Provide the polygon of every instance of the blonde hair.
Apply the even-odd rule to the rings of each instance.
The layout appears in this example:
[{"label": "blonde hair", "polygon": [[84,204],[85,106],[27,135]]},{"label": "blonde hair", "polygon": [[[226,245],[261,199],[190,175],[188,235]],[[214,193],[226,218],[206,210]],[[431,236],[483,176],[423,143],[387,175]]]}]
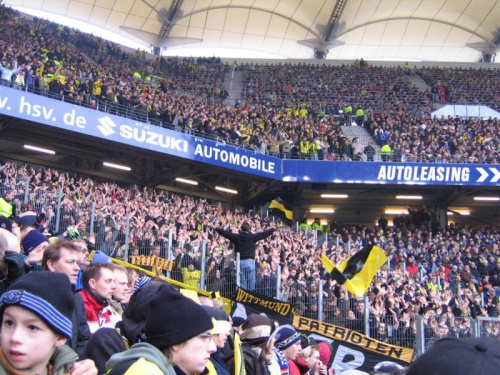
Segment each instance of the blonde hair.
[{"label": "blonde hair", "polygon": [[307,360],[310,356],[311,357],[314,352],[320,352],[319,346],[317,345],[310,345],[303,349],[299,354],[299,355],[303,360]]}]

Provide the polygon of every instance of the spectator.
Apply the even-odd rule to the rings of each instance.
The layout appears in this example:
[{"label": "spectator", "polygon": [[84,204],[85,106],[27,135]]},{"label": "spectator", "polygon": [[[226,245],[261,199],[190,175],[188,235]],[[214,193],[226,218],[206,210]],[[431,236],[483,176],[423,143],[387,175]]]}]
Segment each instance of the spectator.
[{"label": "spectator", "polygon": [[0,197],[0,216],[7,217],[5,218],[10,218],[15,215],[15,207],[12,202],[15,196],[15,192],[13,191],[7,191],[4,196]]},{"label": "spectator", "polygon": [[26,255],[25,262],[28,270],[39,269],[41,265],[43,256],[45,249],[49,246],[49,242],[47,237],[35,229],[29,228],[29,232],[25,235],[21,243],[25,254]]},{"label": "spectator", "polygon": [[[268,375],[267,365],[273,358],[275,338],[273,332],[275,332],[274,325],[267,316],[255,314],[250,314],[242,325],[241,339],[244,358],[245,369],[248,374],[263,375]],[[228,368],[234,368],[234,357],[228,358]]]},{"label": "spectator", "polygon": [[98,329],[104,327],[115,328],[116,323],[121,320],[121,316],[112,311],[107,301],[112,298],[113,293],[116,288],[115,283],[115,277],[113,271],[109,265],[105,264],[94,264],[84,271],[83,276],[83,283],[84,289],[79,292],[85,306],[87,321],[91,334],[95,333]]},{"label": "spectator", "polygon": [[274,232],[274,228],[267,230],[268,231],[252,234],[251,231],[251,225],[247,222],[243,222],[240,228],[240,232],[237,234],[225,230],[220,228],[215,229],[217,233],[224,237],[229,239],[235,248],[235,252],[240,253],[241,285],[242,288],[252,291],[255,289],[256,278],[255,273],[255,244],[260,241],[268,237]]},{"label": "spectator", "polygon": [[126,268],[118,265],[112,264],[111,267],[113,271],[115,279],[115,289],[113,292],[112,298],[108,300],[108,302],[113,312],[120,316],[122,316],[124,309],[130,298],[131,292],[129,280],[129,276]]},{"label": "spectator", "polygon": [[72,286],[74,302],[75,307],[71,317],[72,327],[72,333],[67,343],[78,355],[81,358],[85,358],[84,354],[86,346],[90,338],[90,331],[87,323],[85,306],[80,294],[75,291],[75,286],[78,276],[79,267],[78,265],[79,251],[73,243],[69,241],[60,239],[45,250],[43,257],[42,264],[43,269],[51,272],[65,274],[68,278]]},{"label": "spectator", "polygon": [[295,330],[294,328],[288,325],[284,325],[278,329],[277,338],[275,344],[275,355],[269,366],[269,371],[271,375],[275,375],[280,374],[284,371],[288,372],[291,375],[300,375],[300,371],[294,361],[301,352],[302,350],[300,336]]},{"label": "spectator", "polygon": [[2,281],[0,283],[0,295],[14,282],[24,274],[24,261],[20,255],[20,246],[18,238],[13,234],[5,229],[0,228],[0,277]]},{"label": "spectator", "polygon": [[374,157],[376,152],[373,146],[373,142],[374,141],[370,140],[368,141],[368,145],[364,147],[363,153],[366,155],[367,161],[374,161]]},{"label": "spectator", "polygon": [[191,375],[204,371],[208,357],[217,350],[211,332],[213,326],[211,316],[200,306],[193,301],[183,296],[168,285],[162,285],[159,289],[151,303],[151,308],[146,320],[145,331],[148,342],[135,344],[127,351],[113,355],[107,364],[108,374],[112,375],[125,373],[133,366],[142,373],[154,371],[167,374],[174,373],[182,373]]},{"label": "spectator", "polygon": [[[91,361],[84,361],[77,363],[78,356],[70,347],[63,344],[71,337],[72,331],[71,317],[74,307],[73,298],[70,291],[70,283],[66,276],[48,272],[35,272],[25,276],[12,285],[0,299],[0,311],[2,318],[2,331],[1,348],[3,353],[1,366],[7,371],[31,371],[35,373],[46,373],[55,374],[72,369],[74,373],[98,374]],[[19,358],[18,352],[22,348],[28,359]],[[32,326],[34,326],[45,335],[34,335]],[[36,298],[38,307],[32,308],[31,298]],[[29,321],[29,326],[25,323]]]},{"label": "spectator", "polygon": [[230,375],[230,370],[225,363],[222,351],[227,343],[231,329],[231,325],[229,322],[229,316],[221,309],[211,306],[202,306],[215,321],[213,330],[212,331],[213,339],[217,349],[216,351],[210,355],[209,363],[207,363],[207,368],[210,372],[214,372],[219,375]]}]

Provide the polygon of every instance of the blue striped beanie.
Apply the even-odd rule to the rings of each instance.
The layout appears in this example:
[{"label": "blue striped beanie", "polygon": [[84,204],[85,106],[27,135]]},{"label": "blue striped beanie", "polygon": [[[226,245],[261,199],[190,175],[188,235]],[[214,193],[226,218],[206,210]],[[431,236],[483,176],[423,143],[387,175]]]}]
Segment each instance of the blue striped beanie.
[{"label": "blue striped beanie", "polygon": [[68,339],[72,337],[72,323],[71,318],[75,307],[74,300],[69,279],[65,274],[46,271],[37,271],[24,275],[12,284],[0,298],[0,319],[3,319],[3,314],[5,307],[15,305],[25,308],[40,317],[52,330]]},{"label": "blue striped beanie", "polygon": [[291,325],[284,325],[278,328],[276,337],[275,346],[278,349],[283,351],[299,341],[301,336],[299,334]]}]

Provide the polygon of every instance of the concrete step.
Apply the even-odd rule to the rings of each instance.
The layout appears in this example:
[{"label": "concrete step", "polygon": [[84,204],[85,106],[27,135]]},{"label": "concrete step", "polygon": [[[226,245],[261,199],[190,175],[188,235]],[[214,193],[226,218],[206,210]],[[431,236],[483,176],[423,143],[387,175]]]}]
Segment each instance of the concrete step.
[{"label": "concrete step", "polygon": [[[369,141],[373,141],[373,146],[375,150],[376,158],[376,162],[379,157],[380,153],[380,146],[376,144],[374,138],[369,134],[367,130],[362,127],[356,126],[342,126],[341,128],[343,132],[351,141],[355,138],[359,138],[361,145],[363,149],[367,146]],[[366,156],[364,154],[362,159],[366,160]]]},{"label": "concrete step", "polygon": [[227,90],[229,94],[228,101],[233,102],[238,99],[242,99],[244,76],[244,72],[238,71],[231,71],[225,74],[224,85],[225,89]]},{"label": "concrete step", "polygon": [[420,92],[425,92],[426,90],[431,91],[431,88],[420,76],[416,75],[412,75],[410,76],[409,77],[410,81],[415,85]]}]

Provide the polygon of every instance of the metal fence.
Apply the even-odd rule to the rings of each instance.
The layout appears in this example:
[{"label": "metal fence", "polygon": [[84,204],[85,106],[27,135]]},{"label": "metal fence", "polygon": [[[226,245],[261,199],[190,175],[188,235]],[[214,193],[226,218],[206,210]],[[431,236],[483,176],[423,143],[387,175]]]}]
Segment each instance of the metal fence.
[{"label": "metal fence", "polygon": [[[204,290],[220,292],[222,296],[232,298],[243,277],[238,253],[234,253],[230,246],[221,246],[219,242],[206,240],[202,236],[191,238],[173,228],[163,233],[138,226],[130,226],[130,216],[112,216],[96,207],[96,202],[83,199],[77,202],[65,196],[71,192],[61,189],[46,189],[41,187],[31,188],[29,179],[22,176],[14,179],[3,179],[2,191],[16,189],[16,200],[43,216],[45,227],[53,234],[71,237],[83,237],[94,243],[96,248],[108,255],[126,260],[132,255],[153,255],[174,261],[176,265],[172,271],[164,274],[174,279]],[[268,297],[278,299],[293,305],[296,314],[338,325],[357,331],[375,339],[395,345],[415,348],[418,354],[422,354],[442,337],[491,337],[500,338],[500,318],[479,317],[475,319],[445,315],[437,316],[431,313],[424,316],[407,314],[395,318],[388,314],[380,315],[373,311],[373,303],[368,296],[356,299],[342,289],[339,295],[334,295],[331,281],[310,275],[305,267],[287,267],[285,271],[281,264],[269,264],[262,257],[257,259],[255,292]],[[303,230],[297,224],[289,229],[315,250],[324,246],[355,251],[356,242],[351,241],[343,242],[341,237],[309,229]],[[393,264],[389,261],[381,272],[405,274],[404,264]]]}]

